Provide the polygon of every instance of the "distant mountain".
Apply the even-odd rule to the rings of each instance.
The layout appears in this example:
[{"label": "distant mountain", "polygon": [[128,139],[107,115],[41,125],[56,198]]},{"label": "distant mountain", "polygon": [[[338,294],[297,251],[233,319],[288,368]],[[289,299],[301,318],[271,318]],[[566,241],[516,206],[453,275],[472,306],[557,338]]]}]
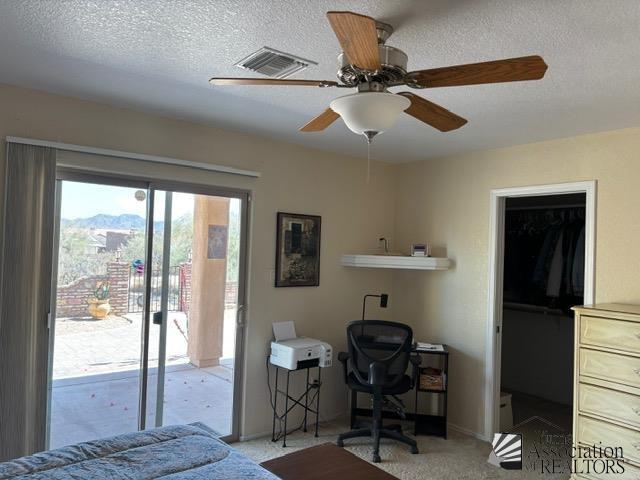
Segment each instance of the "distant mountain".
[{"label": "distant mountain", "polygon": [[[111,215],[105,214],[98,214],[91,217],[74,219],[61,219],[62,226],[67,226],[79,228],[114,229],[115,230],[125,230],[129,229],[144,230],[146,226],[146,222],[144,218],[138,215],[132,214]],[[155,222],[155,229],[163,229],[163,222]]]},{"label": "distant mountain", "polygon": [[[98,214],[91,217],[74,219],[61,219],[61,225],[78,228],[88,228],[120,230],[135,229],[139,231],[144,231],[146,227],[146,221],[143,217],[133,214],[110,215],[108,214]],[[172,221],[175,224],[191,222],[191,215],[184,215]],[[164,221],[155,221],[154,227],[158,232],[164,229]]]}]

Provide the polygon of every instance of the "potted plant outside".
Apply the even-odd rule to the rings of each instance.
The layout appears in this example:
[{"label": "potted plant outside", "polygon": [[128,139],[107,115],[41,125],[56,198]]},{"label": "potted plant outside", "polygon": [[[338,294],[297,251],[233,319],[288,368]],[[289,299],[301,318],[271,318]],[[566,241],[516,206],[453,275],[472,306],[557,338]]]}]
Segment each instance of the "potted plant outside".
[{"label": "potted plant outside", "polygon": [[97,319],[103,319],[108,316],[111,310],[111,307],[109,303],[109,299],[110,281],[101,281],[96,284],[96,288],[94,291],[94,297],[88,301],[88,311],[91,316]]}]

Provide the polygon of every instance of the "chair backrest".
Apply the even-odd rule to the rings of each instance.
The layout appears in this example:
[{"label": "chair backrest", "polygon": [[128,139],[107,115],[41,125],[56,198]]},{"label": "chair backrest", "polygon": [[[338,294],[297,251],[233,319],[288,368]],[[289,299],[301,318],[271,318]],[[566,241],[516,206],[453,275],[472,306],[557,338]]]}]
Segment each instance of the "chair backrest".
[{"label": "chair backrest", "polygon": [[392,386],[399,382],[405,374],[410,360],[413,338],[412,328],[407,325],[395,322],[379,320],[352,321],[347,327],[348,347],[350,358],[350,373],[353,373],[359,382],[365,384],[369,383],[369,367],[374,362],[383,363],[386,367],[387,379],[386,386]]}]

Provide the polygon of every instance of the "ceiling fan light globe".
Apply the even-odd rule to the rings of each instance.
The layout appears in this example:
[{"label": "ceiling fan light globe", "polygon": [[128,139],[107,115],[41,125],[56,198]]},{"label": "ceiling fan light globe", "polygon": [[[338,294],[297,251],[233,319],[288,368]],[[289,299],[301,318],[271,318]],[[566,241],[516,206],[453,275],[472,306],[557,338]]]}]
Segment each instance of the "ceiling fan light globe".
[{"label": "ceiling fan light globe", "polygon": [[401,113],[411,105],[410,100],[402,96],[386,92],[361,92],[337,98],[331,102],[330,107],[333,111],[339,114],[349,129],[357,134],[362,135],[366,132],[376,132],[380,133],[392,127]]}]

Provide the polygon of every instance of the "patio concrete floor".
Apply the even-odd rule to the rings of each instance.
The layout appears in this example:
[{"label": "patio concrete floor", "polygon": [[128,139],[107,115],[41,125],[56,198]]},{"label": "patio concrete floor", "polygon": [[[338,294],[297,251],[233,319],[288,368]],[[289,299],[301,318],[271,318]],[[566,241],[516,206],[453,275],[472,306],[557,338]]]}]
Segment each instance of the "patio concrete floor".
[{"label": "patio concrete floor", "polygon": [[[139,371],[131,370],[117,373],[94,375],[54,381],[51,408],[50,441],[49,449],[103,437],[138,430]],[[219,366],[199,369],[190,364],[168,366],[165,378],[163,425],[182,424],[201,421],[222,435],[230,434],[233,396],[232,370],[224,366]],[[155,427],[155,410],[157,375],[155,370],[150,372],[147,408],[147,428]]]},{"label": "patio concrete floor", "polygon": [[[117,317],[110,317],[105,320],[57,318],[54,343],[53,380],[133,369],[140,367],[141,349],[142,313],[131,313]],[[187,338],[188,333],[186,315],[182,312],[169,312],[168,319],[166,350],[166,365],[183,364],[187,358]],[[233,358],[235,345],[235,328],[236,308],[225,309],[223,329],[223,359]],[[149,368],[157,367],[160,327],[152,323],[149,335]]]},{"label": "patio concrete floor", "polygon": [[[50,420],[50,448],[137,430],[140,381],[141,314],[130,314],[107,322],[77,319],[57,319],[56,323]],[[186,316],[181,312],[170,312],[167,336],[167,355],[162,425],[201,421],[222,435],[230,434],[233,400],[233,360],[235,325],[235,309],[227,309],[225,313],[224,325],[223,356],[220,366],[199,369],[190,364],[186,352]],[[157,361],[159,327],[153,324],[150,332],[149,373],[146,424],[148,428],[155,427],[155,406],[157,391]]]}]

